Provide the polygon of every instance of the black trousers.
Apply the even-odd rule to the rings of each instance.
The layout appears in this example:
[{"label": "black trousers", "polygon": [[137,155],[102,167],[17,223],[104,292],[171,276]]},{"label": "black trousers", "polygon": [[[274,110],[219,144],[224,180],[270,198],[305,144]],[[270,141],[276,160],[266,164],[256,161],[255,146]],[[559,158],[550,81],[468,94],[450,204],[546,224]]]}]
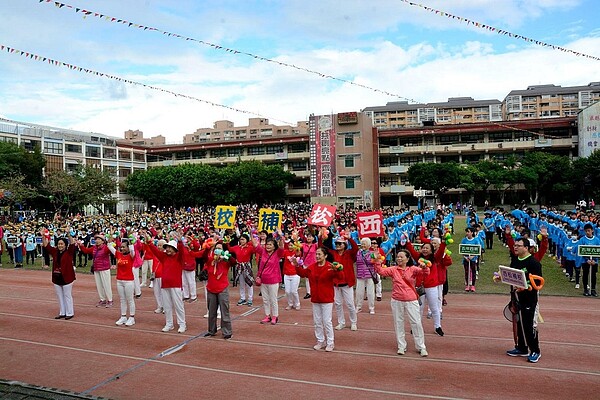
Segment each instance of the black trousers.
[{"label": "black trousers", "polygon": [[526,306],[521,305],[521,309],[519,311],[519,318],[517,322],[517,348],[524,351],[528,349],[532,353],[540,353],[538,334],[537,329],[534,325],[534,319],[536,311],[537,303],[532,305]]}]

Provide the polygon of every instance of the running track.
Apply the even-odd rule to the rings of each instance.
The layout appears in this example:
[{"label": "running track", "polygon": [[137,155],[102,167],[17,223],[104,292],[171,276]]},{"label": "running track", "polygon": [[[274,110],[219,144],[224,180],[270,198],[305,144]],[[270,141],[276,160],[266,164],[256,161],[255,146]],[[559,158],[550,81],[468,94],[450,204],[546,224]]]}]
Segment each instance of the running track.
[{"label": "running track", "polygon": [[286,300],[280,299],[280,323],[276,326],[258,324],[263,315],[261,297],[255,296],[255,307],[237,306],[238,290],[230,287],[233,339],[226,341],[219,336],[204,339],[207,323],[202,285],[198,287],[200,301],[186,305],[188,331],[183,334],[161,332],[165,316],[153,314],[155,303],[151,289],[144,288],[142,297],[136,301],[136,326],[119,328],[114,323],[119,316],[118,298],[114,284],[115,308],[94,308],[97,296],[92,275],[79,274],[74,286],[75,318],[69,321],[55,319],[57,303],[48,271],[0,269],[0,378],[114,399],[252,398],[273,399],[423,398],[478,399],[591,399],[600,397],[600,305],[595,298],[541,297],[541,314],[545,321],[540,327],[542,358],[538,364],[529,364],[525,358],[510,358],[504,352],[513,347],[512,326],[501,314],[509,295],[450,294],[444,311],[443,328],[447,335],[440,337],[434,333],[431,320],[423,319],[429,357],[423,358],[416,353],[411,335],[407,335],[408,351],[405,356],[397,356],[388,292],[384,294],[384,301],[376,303],[376,315],[359,313],[357,333],[346,329],[335,332],[335,351],[331,353],[311,349],[315,342],[309,300],[302,300],[302,310],[285,311]]}]

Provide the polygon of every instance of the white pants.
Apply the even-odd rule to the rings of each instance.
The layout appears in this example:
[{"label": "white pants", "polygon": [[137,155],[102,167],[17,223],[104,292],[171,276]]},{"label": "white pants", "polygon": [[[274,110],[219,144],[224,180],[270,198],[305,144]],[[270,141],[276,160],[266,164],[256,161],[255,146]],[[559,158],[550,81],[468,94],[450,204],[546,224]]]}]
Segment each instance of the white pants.
[{"label": "white pants", "polygon": [[74,316],[74,307],[72,293],[72,289],[73,283],[66,285],[58,285],[54,284],[56,294],[59,304],[59,315],[70,316]]},{"label": "white pants", "polygon": [[129,307],[130,316],[134,316],[135,314],[134,288],[134,281],[117,280],[117,290],[120,300],[120,306],[121,316],[127,316],[127,308]]},{"label": "white pants", "polygon": [[132,270],[134,278],[133,283],[134,281],[134,292],[136,296],[139,295],[141,295],[141,287],[140,283],[139,274],[140,268],[138,267],[133,267]]},{"label": "white pants", "polygon": [[253,286],[248,286],[245,281],[243,274],[240,274],[239,279],[239,284],[240,300],[246,300],[252,302],[253,300]]},{"label": "white pants", "polygon": [[[440,308],[440,303],[438,300],[438,286],[429,288],[425,288],[425,295],[428,305],[431,311],[434,324],[434,328],[441,327]],[[420,308],[420,312],[423,313],[425,304],[423,300]]]},{"label": "white pants", "polygon": [[310,284],[308,278],[305,278],[305,281],[306,293],[309,294],[311,293],[310,286]]},{"label": "white pants", "polygon": [[152,271],[153,262],[153,258],[148,260],[143,260],[142,266],[141,269],[141,284],[146,285],[147,285],[148,273],[148,271]]},{"label": "white pants", "polygon": [[313,311],[313,318],[315,329],[315,335],[318,343],[323,343],[332,346],[334,345],[334,333],[332,321],[332,317],[333,303],[312,303]]},{"label": "white pants", "polygon": [[438,307],[441,317],[443,310],[442,304],[443,300],[443,284],[437,286],[438,292]]},{"label": "white pants", "polygon": [[97,290],[101,301],[108,301],[113,302],[113,297],[111,283],[111,269],[101,271],[94,271],[94,277],[96,285]]},{"label": "white pants", "polygon": [[375,286],[375,289],[376,297],[381,298],[382,296],[382,280],[380,275],[378,274],[376,274],[377,278],[378,278],[378,282]]},{"label": "white pants", "polygon": [[369,309],[369,311],[374,311],[375,304],[374,281],[370,278],[365,279],[357,279],[355,299],[357,311],[358,310],[362,309],[363,302],[365,290],[365,284],[366,286],[367,298]]},{"label": "white pants", "polygon": [[162,278],[155,278],[153,282],[153,292],[156,300],[157,306],[157,308],[163,308],[163,303],[161,289]]},{"label": "white pants", "polygon": [[279,284],[261,284],[261,291],[262,297],[265,313],[265,315],[273,317],[278,317],[278,304],[277,300],[278,294]]},{"label": "white pants", "polygon": [[183,298],[187,298],[196,299],[197,297],[196,283],[195,270],[187,271],[189,270],[182,270],[183,293]]},{"label": "white pants", "polygon": [[284,275],[285,295],[286,293],[287,301],[289,306],[300,307],[300,300],[298,292],[298,289],[300,281],[300,276],[296,275]]},{"label": "white pants", "polygon": [[405,310],[408,315],[416,350],[418,351],[426,349],[424,339],[424,331],[421,322],[421,313],[418,302],[417,300],[411,301],[399,301],[392,299],[391,302],[392,315],[393,315],[398,348],[400,350],[406,350],[407,346],[405,337],[404,314]]},{"label": "white pants", "polygon": [[175,308],[178,326],[181,327],[186,327],[185,315],[185,311],[184,307],[182,289],[180,288],[161,288],[162,298],[164,306],[164,310],[166,321],[166,326],[173,327],[173,308]]},{"label": "white pants", "polygon": [[348,308],[350,320],[351,324],[357,324],[357,315],[355,306],[354,301],[354,292],[352,287],[346,286],[344,287],[334,287],[334,301],[338,322],[340,324],[345,324],[345,319],[343,306],[344,302]]}]

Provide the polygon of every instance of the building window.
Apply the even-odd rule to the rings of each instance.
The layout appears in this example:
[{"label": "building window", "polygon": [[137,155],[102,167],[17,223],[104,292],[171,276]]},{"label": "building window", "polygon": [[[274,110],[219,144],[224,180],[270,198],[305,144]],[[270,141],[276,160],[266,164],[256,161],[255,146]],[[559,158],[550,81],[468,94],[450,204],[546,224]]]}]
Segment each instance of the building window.
[{"label": "building window", "polygon": [[143,153],[138,153],[134,152],[133,155],[134,162],[135,161],[144,162],[145,160],[145,154]]},{"label": "building window", "polygon": [[272,146],[266,146],[265,150],[266,152],[266,154],[272,154],[283,153],[284,151],[284,150],[283,146],[279,145],[274,146],[270,145]]},{"label": "building window", "polygon": [[353,135],[346,135],[344,138],[344,146],[347,147],[353,147],[354,145],[354,139]]},{"label": "building window", "polygon": [[288,153],[300,153],[308,151],[307,145],[303,143],[298,143],[294,144],[289,144],[288,147]]},{"label": "building window", "polygon": [[265,153],[265,148],[263,147],[249,147],[248,150],[248,154],[249,156],[264,155]]},{"label": "building window", "polygon": [[345,168],[353,168],[355,167],[354,156],[345,156],[344,160],[344,164]]},{"label": "building window", "polygon": [[131,170],[128,168],[123,168],[119,169],[119,177],[122,178],[126,178],[131,174]]},{"label": "building window", "polygon": [[348,189],[354,189],[355,187],[355,178],[353,177],[346,177],[345,180],[345,188]]},{"label": "building window", "polygon": [[174,153],[176,161],[177,160],[185,160],[190,158],[190,152],[186,151],[184,152],[178,152]]},{"label": "building window", "polygon": [[68,152],[77,153],[81,154],[82,152],[82,146],[80,145],[70,144],[66,144],[65,147],[65,151]]},{"label": "building window", "polygon": [[308,167],[307,162],[301,162],[292,162],[288,163],[288,167],[290,171],[307,171],[308,169]]},{"label": "building window", "polygon": [[58,171],[62,171],[63,169],[63,158],[59,156],[51,156],[49,155],[44,157],[46,162],[45,167],[45,172],[46,176],[51,172]]},{"label": "building window", "polygon": [[191,158],[193,159],[197,159],[206,158],[206,151],[204,150],[197,150],[191,152]]},{"label": "building window", "polygon": [[87,145],[86,148],[86,157],[100,158],[100,147],[91,146]]},{"label": "building window", "polygon": [[215,150],[211,150],[211,156],[215,158],[226,157],[227,153],[227,149],[213,149]]},{"label": "building window", "polygon": [[116,159],[116,149],[112,148],[103,148],[103,154],[104,158],[109,159]]},{"label": "building window", "polygon": [[129,151],[125,151],[119,150],[118,155],[119,155],[119,159],[126,160],[131,160],[131,154]]},{"label": "building window", "polygon": [[53,154],[62,154],[63,150],[63,145],[62,143],[58,143],[45,141],[44,144],[44,153]]},{"label": "building window", "polygon": [[241,148],[232,148],[227,150],[227,154],[229,157],[233,157],[242,156],[243,154],[243,149]]}]

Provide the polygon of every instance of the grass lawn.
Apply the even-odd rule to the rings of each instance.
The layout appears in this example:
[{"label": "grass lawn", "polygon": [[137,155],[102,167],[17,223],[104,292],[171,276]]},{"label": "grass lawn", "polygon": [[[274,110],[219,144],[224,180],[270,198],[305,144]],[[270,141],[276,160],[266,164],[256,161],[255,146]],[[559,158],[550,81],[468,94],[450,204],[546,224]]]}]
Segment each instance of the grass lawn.
[{"label": "grass lawn", "polygon": [[[498,271],[498,265],[510,265],[510,259],[508,250],[496,237],[493,249],[485,251],[484,262],[480,267],[479,278],[476,285],[478,293],[509,293],[509,287],[504,284],[497,284],[492,281],[493,272]],[[568,282],[559,264],[553,259],[546,255],[542,261],[545,285],[541,293],[545,295],[572,296],[582,296],[583,289],[574,289],[574,282]],[[466,226],[466,221],[464,217],[458,217],[455,222],[455,228],[454,243],[448,246],[454,262],[448,271],[449,289],[451,293],[464,292],[464,270],[462,264],[462,257],[458,252],[458,245],[464,236],[464,230]],[[24,269],[42,269],[42,258],[37,258],[34,265],[24,265]],[[5,250],[2,256],[3,268],[13,268],[14,266],[10,264],[8,255]],[[382,281],[384,291],[391,291],[391,280],[387,279]],[[77,268],[77,273],[89,273],[90,261],[87,268]],[[303,279],[301,286],[304,286]]]}]

